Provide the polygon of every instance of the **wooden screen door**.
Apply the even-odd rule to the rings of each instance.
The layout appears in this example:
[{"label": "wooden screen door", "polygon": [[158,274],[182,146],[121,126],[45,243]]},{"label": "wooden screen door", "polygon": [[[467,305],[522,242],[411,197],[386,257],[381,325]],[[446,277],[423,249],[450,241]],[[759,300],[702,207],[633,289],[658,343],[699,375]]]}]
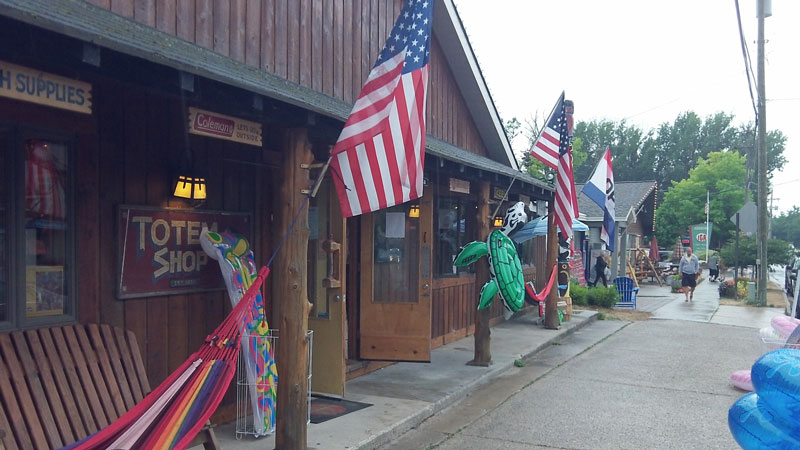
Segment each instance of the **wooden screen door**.
[{"label": "wooden screen door", "polygon": [[430,362],[431,319],[431,219],[431,203],[429,194],[422,199],[364,215],[361,230],[360,355],[362,359]]},{"label": "wooden screen door", "polygon": [[312,391],[343,397],[345,386],[345,278],[344,274],[346,246],[345,221],[329,176],[323,182],[315,198],[311,200],[309,207],[308,221],[310,232],[308,248],[308,297],[313,306],[309,319],[309,329],[313,330],[312,367]]}]

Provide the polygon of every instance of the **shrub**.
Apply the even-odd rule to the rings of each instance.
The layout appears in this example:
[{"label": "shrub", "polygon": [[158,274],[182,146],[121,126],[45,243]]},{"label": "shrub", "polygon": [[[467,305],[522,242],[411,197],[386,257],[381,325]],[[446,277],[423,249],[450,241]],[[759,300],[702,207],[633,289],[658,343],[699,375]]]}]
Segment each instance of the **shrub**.
[{"label": "shrub", "polygon": [[588,304],[588,300],[589,288],[582,286],[574,282],[570,282],[570,296],[572,299],[572,304],[584,306]]},{"label": "shrub", "polygon": [[588,290],[588,298],[587,298],[589,305],[593,305],[608,308],[613,308],[619,299],[619,294],[615,287],[595,287]]},{"label": "shrub", "polygon": [[726,280],[719,283],[718,290],[720,298],[735,298],[735,294],[736,292],[734,286],[734,280]]}]

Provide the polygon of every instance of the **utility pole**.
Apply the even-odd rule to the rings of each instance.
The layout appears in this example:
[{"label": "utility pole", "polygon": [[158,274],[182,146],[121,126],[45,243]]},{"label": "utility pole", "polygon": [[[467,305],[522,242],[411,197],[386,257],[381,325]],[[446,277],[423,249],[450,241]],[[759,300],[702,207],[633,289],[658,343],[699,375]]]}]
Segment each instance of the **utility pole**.
[{"label": "utility pole", "polygon": [[768,271],[767,238],[768,231],[767,216],[768,212],[767,199],[767,168],[766,145],[766,110],[765,87],[765,44],[764,21],[765,17],[771,16],[771,0],[757,0],[758,33],[757,48],[757,64],[758,118],[757,139],[758,161],[757,165],[758,173],[758,254],[759,258],[758,271],[758,290],[757,304],[766,306],[766,292]]}]

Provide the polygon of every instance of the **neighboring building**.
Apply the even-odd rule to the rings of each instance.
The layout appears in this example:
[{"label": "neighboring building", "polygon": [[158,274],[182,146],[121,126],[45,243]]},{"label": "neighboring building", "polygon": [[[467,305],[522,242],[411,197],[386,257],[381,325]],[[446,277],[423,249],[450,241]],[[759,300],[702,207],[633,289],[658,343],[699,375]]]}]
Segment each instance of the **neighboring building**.
[{"label": "neighboring building", "polygon": [[[615,198],[616,244],[612,260],[611,270],[615,277],[625,275],[625,268],[628,258],[627,249],[644,247],[643,236],[652,236],[654,221],[654,213],[657,200],[657,183],[653,181],[617,181],[614,186]],[[583,242],[584,256],[588,254],[589,258],[584,257],[584,261],[591,262],[598,253],[602,251],[608,254],[606,245],[600,239],[603,216],[603,211],[599,206],[582,193],[583,183],[575,186],[580,193],[578,199],[580,218],[589,228],[589,232],[585,235],[578,238],[575,242]]]},{"label": "neighboring building", "polygon": [[[0,192],[0,332],[67,323],[108,323],[136,333],[151,384],[157,385],[197,347],[231,309],[213,263],[198,252],[197,236],[203,223],[233,227],[249,239],[258,263],[264,265],[284,232],[275,228],[287,214],[277,200],[285,179],[294,175],[279,169],[286,156],[309,148],[316,162],[325,162],[403,1],[326,0],[138,2],[133,0],[0,0],[0,167],[4,172]],[[471,268],[455,271],[451,261],[460,246],[478,238],[477,231],[477,205],[488,201],[492,212],[511,184],[501,215],[512,201],[552,201],[552,187],[521,173],[452,0],[436,0],[427,108],[426,184],[423,199],[344,221],[328,175],[299,226],[310,226],[307,267],[308,297],[313,306],[308,327],[314,330],[313,390],[343,395],[346,379],[370,369],[366,361],[429,360],[431,348],[472,333],[479,285]],[[202,202],[173,197],[176,173],[188,169],[204,176],[207,196]],[[525,251],[526,278],[544,279],[545,247],[539,237]],[[277,328],[282,296],[271,277],[267,282],[268,319]],[[233,417],[233,395],[220,408],[217,421]],[[491,310],[494,324],[502,319],[502,305],[497,301]]]}]

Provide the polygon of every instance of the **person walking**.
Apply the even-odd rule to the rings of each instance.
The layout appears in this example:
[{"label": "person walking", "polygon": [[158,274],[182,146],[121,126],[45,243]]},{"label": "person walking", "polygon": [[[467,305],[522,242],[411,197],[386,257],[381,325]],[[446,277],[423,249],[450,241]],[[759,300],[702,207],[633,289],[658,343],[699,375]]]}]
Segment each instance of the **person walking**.
[{"label": "person walking", "polygon": [[681,257],[679,265],[679,272],[681,280],[681,284],[686,298],[684,302],[690,302],[693,298],[693,294],[696,284],[697,275],[699,272],[699,261],[696,255],[693,254],[691,247],[688,247],[683,257]]},{"label": "person walking", "polygon": [[709,257],[708,261],[709,277],[709,281],[717,281],[719,276],[718,257],[716,254],[713,254]]},{"label": "person walking", "polygon": [[596,257],[595,270],[596,275],[592,286],[596,286],[598,281],[602,278],[603,284],[606,287],[608,287],[606,275],[605,270],[607,266],[607,263],[601,254]]}]

